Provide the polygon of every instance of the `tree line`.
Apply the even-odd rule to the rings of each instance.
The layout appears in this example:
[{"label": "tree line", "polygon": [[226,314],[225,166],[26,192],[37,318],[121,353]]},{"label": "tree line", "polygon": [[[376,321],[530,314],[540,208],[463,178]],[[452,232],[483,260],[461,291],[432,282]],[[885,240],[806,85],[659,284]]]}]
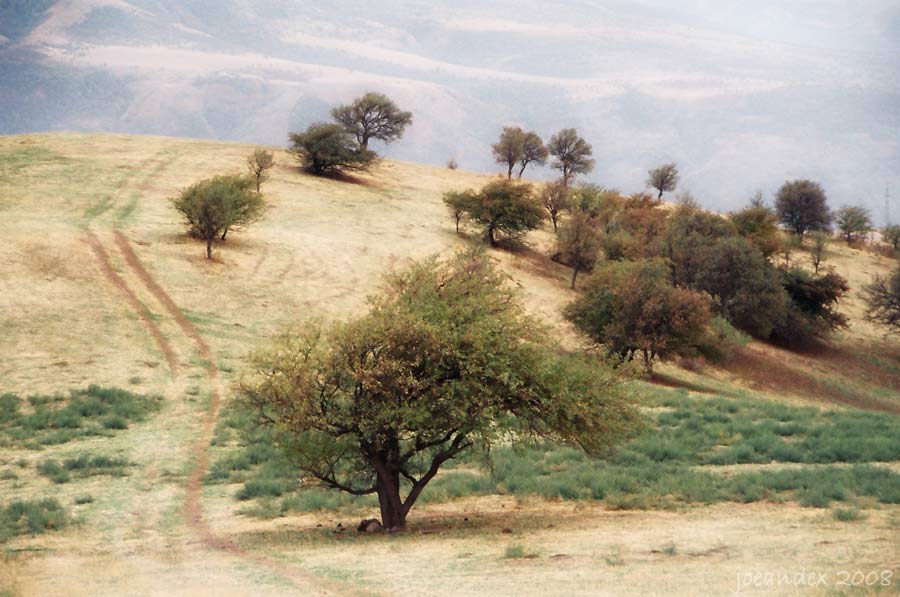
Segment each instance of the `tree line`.
[{"label": "tree line", "polygon": [[[677,355],[697,355],[719,360],[749,336],[788,345],[819,340],[848,324],[838,305],[849,289],[846,281],[825,263],[833,224],[850,243],[872,228],[866,210],[846,208],[830,213],[823,188],[809,180],[786,181],[770,206],[759,194],[746,207],[725,216],[704,211],[689,194],[682,194],[673,210],[662,202],[663,193],[676,191],[680,176],[675,163],[649,170],[646,185],[656,192],[627,194],[574,180],[594,166],[591,146],[572,129],[560,130],[545,147],[538,134],[507,126],[493,149],[496,160],[506,166],[506,176],[476,189],[447,192],[443,198],[458,234],[473,226],[490,246],[521,243],[524,235],[550,221],[555,234],[553,259],[572,268],[571,287],[577,291],[564,315],[597,345],[588,351],[564,352],[547,329],[525,313],[515,289],[477,245],[446,259],[430,258],[387,276],[381,292],[369,299],[369,312],[357,318],[328,325],[306,322],[282,334],[270,347],[257,353],[240,385],[240,400],[276,431],[274,436],[304,476],[336,491],[377,496],[384,530],[402,530],[415,503],[443,465],[469,451],[487,453],[496,442],[549,440],[573,445],[600,457],[642,429],[642,421],[624,363],[637,359],[651,375],[655,361]],[[368,144],[374,139],[390,143],[400,137],[412,118],[383,95],[369,93],[331,111],[335,122],[314,124],[302,133],[291,133],[291,150],[304,169],[320,176],[369,166],[376,157]],[[261,149],[248,157],[248,175],[215,177],[188,187],[174,202],[193,234],[206,240],[208,258],[213,240],[225,240],[229,230],[256,221],[266,209],[261,190],[275,159]],[[900,332],[900,267],[889,277],[877,277],[864,288],[870,319]],[[520,181],[527,166],[544,164],[552,155],[561,178],[542,186]],[[811,256],[812,270],[791,261],[794,252],[805,249]],[[884,229],[883,237],[897,249],[900,230]]]}]

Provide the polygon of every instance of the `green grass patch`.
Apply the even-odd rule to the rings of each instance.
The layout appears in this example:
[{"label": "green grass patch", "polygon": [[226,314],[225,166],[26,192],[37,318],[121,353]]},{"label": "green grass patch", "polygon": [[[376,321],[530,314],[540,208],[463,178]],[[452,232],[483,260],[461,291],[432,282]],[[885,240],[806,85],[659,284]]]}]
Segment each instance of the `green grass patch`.
[{"label": "green grass patch", "polygon": [[[420,503],[441,502],[465,496],[493,495],[536,496],[554,500],[597,500],[614,509],[667,509],[726,501],[744,503],[793,500],[807,507],[827,508],[836,503],[852,503],[863,495],[888,504],[900,503],[900,475],[874,463],[900,461],[900,416],[854,410],[829,411],[813,407],[797,407],[749,396],[696,398],[681,390],[642,385],[645,406],[652,408],[647,432],[603,458],[592,458],[579,449],[546,443],[514,448],[505,445],[492,450],[490,472],[484,470],[479,456],[447,464],[420,496]],[[253,416],[230,407],[220,421],[214,439],[219,455],[206,477],[206,483],[241,483],[235,497],[242,500],[258,500],[243,511],[269,517],[293,511],[303,512],[375,506],[373,496],[358,498],[336,491],[303,486],[298,472],[275,446],[273,431],[255,426]],[[717,465],[772,464],[791,463],[802,465],[720,473]]]},{"label": "green grass patch", "polygon": [[38,466],[38,472],[47,477],[55,483],[65,483],[70,481],[72,477],[83,478],[99,475],[122,476],[127,475],[127,468],[131,466],[131,462],[121,458],[111,458],[107,456],[99,455],[82,454],[74,458],[68,458],[61,462],[53,459],[41,462]]},{"label": "green grass patch", "polygon": [[860,509],[857,507],[852,507],[848,508],[835,508],[832,512],[834,519],[843,522],[850,522],[857,521],[863,518]]},{"label": "green grass patch", "polygon": [[504,559],[531,559],[539,557],[539,554],[535,551],[527,546],[515,543],[506,547],[503,556]]},{"label": "green grass patch", "polygon": [[123,390],[92,385],[86,388],[72,391],[67,395],[41,395],[29,396],[26,401],[14,394],[0,394],[0,446],[21,446],[36,449],[46,445],[61,444],[77,438],[96,435],[107,436],[118,430],[126,429],[130,423],[144,420],[149,414],[159,411],[162,407],[163,399],[158,396],[139,395]]},{"label": "green grass patch", "polygon": [[67,513],[56,499],[37,500],[25,501],[19,500],[13,501],[4,506],[0,505],[0,543],[7,541],[19,535],[35,535],[63,528],[69,524],[70,520]]}]

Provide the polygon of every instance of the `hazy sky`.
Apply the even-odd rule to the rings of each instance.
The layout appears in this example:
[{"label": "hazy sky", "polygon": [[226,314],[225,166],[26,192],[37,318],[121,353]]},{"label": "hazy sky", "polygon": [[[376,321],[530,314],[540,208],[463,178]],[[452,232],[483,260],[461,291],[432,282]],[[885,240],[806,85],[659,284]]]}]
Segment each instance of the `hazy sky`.
[{"label": "hazy sky", "polygon": [[[424,2],[337,0],[326,3],[298,0],[34,0],[43,10],[0,25],[0,77],[0,132],[69,129],[184,135],[283,144],[287,133],[327,117],[329,107],[367,89],[383,90],[416,115],[405,139],[382,150],[397,158],[443,164],[452,156],[465,168],[493,171],[489,147],[505,123],[536,129],[545,139],[560,128],[574,126],[593,144],[598,165],[588,179],[627,191],[641,190],[647,169],[663,161],[678,161],[685,187],[709,207],[723,211],[736,208],[758,189],[770,198],[785,179],[803,177],[823,182],[833,206],[862,202],[883,220],[885,186],[900,199],[900,1],[736,1],[513,1],[437,0]],[[555,175],[545,168],[533,174],[541,179]],[[893,212],[900,219],[900,200]]]}]

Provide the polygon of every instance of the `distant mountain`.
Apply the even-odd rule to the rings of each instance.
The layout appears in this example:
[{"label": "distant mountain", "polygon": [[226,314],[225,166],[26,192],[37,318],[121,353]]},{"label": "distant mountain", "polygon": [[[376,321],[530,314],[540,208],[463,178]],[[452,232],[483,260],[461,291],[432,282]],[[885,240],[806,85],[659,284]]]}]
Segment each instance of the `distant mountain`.
[{"label": "distant mountain", "polygon": [[707,206],[724,211],[739,206],[757,189],[771,195],[785,178],[806,177],[822,181],[834,205],[864,203],[882,220],[886,184],[900,197],[900,11],[894,2],[850,3],[824,0],[787,9],[774,0],[749,4],[728,0],[709,7],[700,2],[627,1],[402,1],[211,0],[0,0],[0,133],[64,130],[146,133],[284,144],[287,132],[328,117],[328,107],[370,88],[385,92],[415,115],[415,123],[403,140],[384,149],[391,157],[442,164],[453,156],[463,168],[493,171],[489,147],[504,124],[519,123],[548,137],[561,127],[574,126],[593,144],[598,163],[591,180],[630,191],[641,189],[648,167],[674,159],[681,166],[683,185]]}]

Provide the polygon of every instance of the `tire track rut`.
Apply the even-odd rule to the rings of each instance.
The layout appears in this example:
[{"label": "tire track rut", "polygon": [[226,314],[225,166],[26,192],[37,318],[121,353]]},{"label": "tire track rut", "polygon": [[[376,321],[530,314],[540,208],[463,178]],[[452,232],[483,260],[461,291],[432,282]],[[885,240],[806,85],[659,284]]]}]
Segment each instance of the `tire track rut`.
[{"label": "tire track rut", "polygon": [[184,334],[193,341],[206,365],[211,391],[211,400],[201,424],[201,430],[193,449],[196,460],[192,471],[185,486],[184,514],[188,524],[206,546],[225,551],[238,557],[262,565],[279,576],[292,582],[297,589],[305,592],[314,591],[327,594],[354,594],[359,592],[357,588],[325,580],[301,569],[244,549],[228,538],[216,534],[204,518],[201,501],[202,493],[202,480],[208,470],[210,458],[209,448],[221,407],[222,391],[220,375],[211,349],[194,324],[186,316],[164,289],[160,286],[143,265],[126,237],[116,229],[114,233],[116,245],[129,267],[176,322]]},{"label": "tire track rut", "polygon": [[121,292],[132,309],[138,316],[150,333],[164,357],[173,376],[177,376],[179,371],[177,358],[176,354],[168,340],[164,335],[154,319],[149,309],[138,297],[125,280],[112,266],[109,255],[99,238],[91,231],[87,231],[86,240],[96,258],[104,277],[117,289]]}]

